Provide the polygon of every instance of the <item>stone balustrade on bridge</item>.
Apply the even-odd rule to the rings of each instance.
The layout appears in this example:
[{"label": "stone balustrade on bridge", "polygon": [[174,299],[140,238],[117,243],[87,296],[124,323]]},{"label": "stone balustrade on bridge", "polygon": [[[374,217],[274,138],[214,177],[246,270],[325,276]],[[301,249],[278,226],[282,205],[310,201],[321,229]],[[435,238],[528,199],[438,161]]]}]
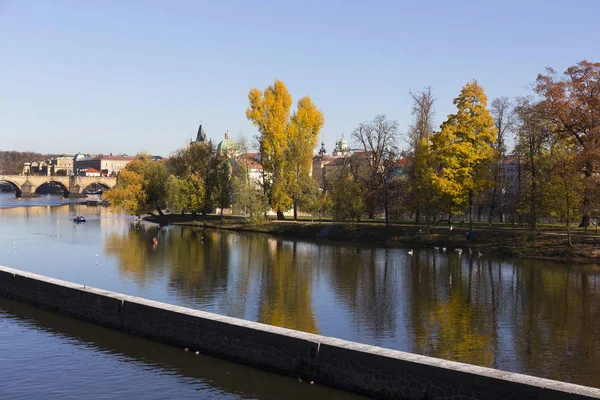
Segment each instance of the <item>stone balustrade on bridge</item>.
[{"label": "stone balustrade on bridge", "polygon": [[15,188],[17,197],[31,197],[36,196],[36,190],[41,186],[45,184],[52,183],[60,185],[64,192],[64,197],[85,197],[84,191],[89,187],[95,184],[103,187],[107,189],[113,188],[117,183],[117,177],[106,177],[102,176],[98,177],[76,176],[42,176],[20,175],[0,175],[0,183],[4,182],[9,184]]}]

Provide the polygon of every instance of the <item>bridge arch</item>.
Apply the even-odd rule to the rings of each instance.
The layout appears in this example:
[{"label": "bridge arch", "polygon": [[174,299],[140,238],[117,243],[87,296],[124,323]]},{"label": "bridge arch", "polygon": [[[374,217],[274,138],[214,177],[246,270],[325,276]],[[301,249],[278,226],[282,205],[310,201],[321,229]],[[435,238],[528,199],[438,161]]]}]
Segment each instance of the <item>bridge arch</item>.
[{"label": "bridge arch", "polygon": [[95,186],[100,186],[104,189],[106,190],[110,190],[111,188],[108,184],[99,180],[97,181],[87,183],[86,181],[85,186],[82,186],[81,191],[81,193],[85,193],[86,190],[92,186],[97,185]]},{"label": "bridge arch", "polygon": [[43,186],[43,185],[50,184],[55,184],[60,186],[63,191],[63,197],[69,197],[70,191],[69,193],[69,188],[62,182],[52,179],[50,179],[45,182],[41,183],[35,187],[34,191],[37,193],[37,190]]},{"label": "bridge arch", "polygon": [[0,177],[0,183],[7,183],[11,185],[15,190],[16,194],[16,197],[21,197],[22,191],[21,192],[21,187],[17,184],[16,183],[6,179],[1,179]]}]

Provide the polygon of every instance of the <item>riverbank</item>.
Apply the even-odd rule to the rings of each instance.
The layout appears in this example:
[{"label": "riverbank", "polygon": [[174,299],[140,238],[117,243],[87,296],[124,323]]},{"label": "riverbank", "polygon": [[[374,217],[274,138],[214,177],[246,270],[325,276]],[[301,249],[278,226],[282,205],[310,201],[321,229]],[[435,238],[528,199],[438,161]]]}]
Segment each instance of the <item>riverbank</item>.
[{"label": "riverbank", "polygon": [[430,235],[425,234],[426,226],[407,223],[397,223],[387,227],[381,222],[343,223],[336,222],[284,221],[271,220],[261,224],[254,224],[244,217],[227,216],[223,217],[212,215],[205,218],[195,215],[170,214],[161,216],[149,216],[144,220],[160,224],[169,224],[241,231],[266,233],[278,236],[303,239],[369,243],[390,247],[445,247],[449,249],[461,248],[465,250],[471,248],[474,253],[483,252],[501,255],[595,264],[600,264],[600,235],[577,231],[572,234],[573,247],[568,246],[566,233],[559,229],[543,229],[535,240],[528,238],[529,233],[524,229],[507,226],[497,227],[476,227],[474,240],[467,240],[468,225],[432,225]]}]

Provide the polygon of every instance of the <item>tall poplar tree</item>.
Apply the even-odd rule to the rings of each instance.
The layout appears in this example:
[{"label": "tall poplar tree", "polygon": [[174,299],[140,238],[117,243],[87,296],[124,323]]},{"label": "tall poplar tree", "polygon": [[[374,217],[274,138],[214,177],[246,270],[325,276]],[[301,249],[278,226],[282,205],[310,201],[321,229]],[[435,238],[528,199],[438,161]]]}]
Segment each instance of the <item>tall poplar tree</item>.
[{"label": "tall poplar tree", "polygon": [[310,176],[312,165],[312,160],[313,152],[318,142],[319,134],[324,123],[324,118],[322,113],[315,105],[307,95],[298,101],[297,111],[292,116],[288,130],[288,149],[287,160],[289,177],[288,188],[293,204],[294,220],[297,219],[298,206],[304,193],[312,189],[312,180]]},{"label": "tall poplar tree", "polygon": [[284,83],[277,79],[274,84],[269,86],[262,92],[254,87],[249,93],[249,106],[246,111],[246,116],[258,128],[260,135],[258,139],[259,143],[259,150],[263,167],[265,191],[269,198],[271,207],[277,212],[278,219],[283,219],[283,212],[291,207],[293,201],[286,191],[285,170],[285,157],[288,150],[288,143],[287,136],[292,99]]},{"label": "tall poplar tree", "polygon": [[433,183],[442,194],[448,199],[450,206],[449,211],[453,213],[462,211],[467,203],[469,208],[470,230],[471,235],[473,231],[473,201],[476,194],[490,185],[489,172],[488,167],[495,157],[496,151],[493,146],[496,141],[496,130],[493,119],[487,108],[487,98],[481,86],[475,80],[464,85],[460,94],[453,102],[457,107],[457,113],[449,115],[447,120],[441,125],[441,131],[432,136],[432,149],[440,164],[439,173],[434,176]]},{"label": "tall poplar tree", "polygon": [[269,197],[270,205],[277,213],[278,219],[283,219],[285,211],[294,208],[294,219],[297,219],[298,206],[305,189],[309,187],[312,156],[324,121],[324,116],[307,95],[298,101],[298,108],[290,119],[291,97],[284,83],[277,79],[273,86],[269,86],[262,92],[255,88],[249,92],[249,106],[246,111],[246,116],[259,130],[259,149],[263,166],[265,193]]}]

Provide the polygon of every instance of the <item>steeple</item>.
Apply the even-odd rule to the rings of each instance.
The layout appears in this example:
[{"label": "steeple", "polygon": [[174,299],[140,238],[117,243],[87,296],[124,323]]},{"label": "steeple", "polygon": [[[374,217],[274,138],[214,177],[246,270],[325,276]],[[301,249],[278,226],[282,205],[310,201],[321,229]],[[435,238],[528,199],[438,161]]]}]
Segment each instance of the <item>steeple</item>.
[{"label": "steeple", "polygon": [[321,154],[321,156],[326,154],[326,150],[324,146],[324,142],[322,142],[321,145],[321,147],[318,153],[320,156]]},{"label": "steeple", "polygon": [[203,129],[202,123],[201,125],[200,123],[198,130],[197,136],[195,142],[205,142],[206,140],[206,135]]}]

